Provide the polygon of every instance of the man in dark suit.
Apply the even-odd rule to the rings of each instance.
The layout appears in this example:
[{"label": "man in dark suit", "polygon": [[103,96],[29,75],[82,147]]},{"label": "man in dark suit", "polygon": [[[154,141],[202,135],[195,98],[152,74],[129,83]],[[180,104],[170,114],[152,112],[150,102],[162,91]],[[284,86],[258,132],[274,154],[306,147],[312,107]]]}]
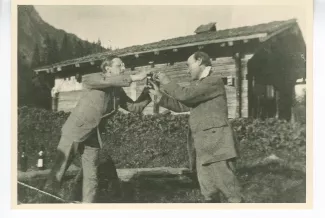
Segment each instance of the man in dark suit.
[{"label": "man in dark suit", "polygon": [[81,153],[82,171],[82,201],[87,203],[92,203],[96,201],[98,186],[98,171],[100,150],[102,147],[102,143],[100,134],[102,129],[105,125],[105,121],[111,116],[118,111],[119,107],[131,112],[141,112],[152,101],[146,88],[135,102],[128,97],[122,88],[128,86],[133,82],[142,80],[146,78],[147,72],[143,72],[136,75],[123,75],[125,69],[124,64],[120,58],[115,57],[104,60],[101,67],[103,72],[91,74],[84,76],[82,83],[86,90],[73,110],[62,128],[61,138],[57,150],[57,155],[48,180],[44,190],[51,192],[56,192],[59,188],[61,184],[63,176],[77,153]]},{"label": "man in dark suit", "polygon": [[160,82],[161,92],[153,82],[154,90],[150,90],[151,94],[156,95],[158,104],[163,107],[176,112],[183,112],[190,111],[190,116],[189,120],[191,132],[194,142],[194,146],[196,154],[196,169],[202,195],[204,196],[206,202],[219,202],[219,195],[223,194],[227,201],[237,203],[242,201],[242,197],[240,193],[240,187],[234,172],[234,161],[237,156],[236,141],[233,130],[228,120],[228,112],[225,88],[221,77],[216,73],[211,70],[211,62],[209,56],[203,52],[196,52],[188,58],[187,64],[191,75],[192,83],[187,87],[182,87],[170,80],[170,78],[163,73],[158,73],[154,76],[156,80]]}]

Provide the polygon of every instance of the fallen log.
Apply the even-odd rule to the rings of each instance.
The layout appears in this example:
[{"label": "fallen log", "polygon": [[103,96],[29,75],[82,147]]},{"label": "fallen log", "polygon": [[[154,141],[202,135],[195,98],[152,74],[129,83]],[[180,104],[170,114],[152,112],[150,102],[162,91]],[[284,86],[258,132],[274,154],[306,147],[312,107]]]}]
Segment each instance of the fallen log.
[{"label": "fallen log", "polygon": [[[50,172],[50,169],[46,169],[48,170],[35,170],[24,172],[18,171],[17,176],[17,180],[22,182],[26,182],[32,180],[39,180],[46,179],[46,178]],[[66,177],[72,177],[78,174],[79,168],[73,165],[67,170],[66,175]]]},{"label": "fallen log", "polygon": [[[135,179],[139,177],[162,178],[168,178],[173,177],[184,176],[186,177],[191,175],[190,169],[184,168],[159,167],[157,168],[141,168],[121,169],[117,169],[117,174],[121,181],[127,182],[133,179]],[[31,180],[39,180],[46,179],[47,175],[49,174],[50,170],[41,170],[39,171],[32,171],[22,172],[18,171],[18,181],[25,182],[27,182]],[[72,177],[76,176],[80,168],[76,167],[70,167],[66,173],[66,177]]]}]

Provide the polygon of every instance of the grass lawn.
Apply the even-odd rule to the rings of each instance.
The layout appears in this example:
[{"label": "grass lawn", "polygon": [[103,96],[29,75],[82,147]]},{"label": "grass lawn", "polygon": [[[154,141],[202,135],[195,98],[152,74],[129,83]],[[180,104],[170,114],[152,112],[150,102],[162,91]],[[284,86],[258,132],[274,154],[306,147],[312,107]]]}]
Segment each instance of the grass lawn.
[{"label": "grass lawn", "polygon": [[[270,161],[260,158],[255,163],[243,165],[239,161],[237,168],[237,175],[242,187],[242,193],[247,203],[301,203],[305,202],[306,196],[306,188],[305,171],[298,166],[302,166],[299,162],[277,161]],[[122,182],[123,196],[118,197],[114,195],[113,190],[101,190],[101,202],[134,203],[199,203],[203,200],[200,194],[199,186],[194,178],[184,176],[180,179],[175,177],[165,177],[161,178],[153,177],[148,177],[142,176],[128,182]],[[37,198],[36,192],[28,189],[19,185],[18,188],[18,200],[22,203],[42,203],[42,198]],[[60,194],[64,199],[70,199],[72,189],[75,184],[72,176],[65,180],[62,191]],[[38,181],[31,181],[30,185],[37,186]]]}]

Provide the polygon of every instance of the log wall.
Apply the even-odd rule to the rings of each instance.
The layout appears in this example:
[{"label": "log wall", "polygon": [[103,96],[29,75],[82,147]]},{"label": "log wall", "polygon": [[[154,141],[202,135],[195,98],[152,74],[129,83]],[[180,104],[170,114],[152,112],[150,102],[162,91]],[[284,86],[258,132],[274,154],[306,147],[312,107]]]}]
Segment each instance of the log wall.
[{"label": "log wall", "polygon": [[[64,80],[61,78],[56,78],[56,87],[61,87],[58,97],[58,110],[69,111],[74,108],[82,94],[82,84],[78,83],[72,78]],[[145,70],[159,71],[164,72],[180,85],[185,86],[189,85],[190,81],[190,75],[188,74],[186,62],[176,62],[172,65],[168,64],[158,64],[153,67],[150,66],[136,67],[132,70],[129,68],[126,69],[126,74],[135,74]],[[218,72],[225,82],[229,76],[235,78],[236,74],[236,68],[234,59],[231,57],[223,57],[223,58],[212,59],[212,70]],[[242,117],[248,117],[248,96],[247,67],[247,63],[252,55],[247,55],[242,58],[242,108]],[[225,86],[227,95],[229,118],[235,118],[236,114],[236,108],[237,104],[236,99],[236,90],[235,86],[230,86],[226,84]],[[134,100],[140,95],[145,85],[145,81],[142,81],[132,84],[131,87],[124,88],[125,91],[130,98]],[[153,103],[150,103],[145,109],[143,113],[146,114],[153,114]],[[159,113],[165,112],[165,108],[159,107]]]}]

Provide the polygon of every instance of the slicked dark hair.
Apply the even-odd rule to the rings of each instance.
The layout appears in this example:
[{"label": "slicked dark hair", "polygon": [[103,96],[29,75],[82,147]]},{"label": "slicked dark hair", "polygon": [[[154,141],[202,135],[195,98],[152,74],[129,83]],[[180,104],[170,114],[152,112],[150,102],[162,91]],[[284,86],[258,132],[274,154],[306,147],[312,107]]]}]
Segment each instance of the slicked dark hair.
[{"label": "slicked dark hair", "polygon": [[108,57],[105,59],[103,61],[100,67],[103,73],[106,73],[106,71],[105,67],[107,66],[111,66],[112,65],[112,61],[114,58],[118,58],[120,57],[114,55],[109,57]]},{"label": "slicked dark hair", "polygon": [[210,66],[212,65],[211,62],[209,55],[207,53],[199,51],[198,51],[194,53],[194,59],[196,60],[200,59],[202,60],[202,64],[206,66]]}]

